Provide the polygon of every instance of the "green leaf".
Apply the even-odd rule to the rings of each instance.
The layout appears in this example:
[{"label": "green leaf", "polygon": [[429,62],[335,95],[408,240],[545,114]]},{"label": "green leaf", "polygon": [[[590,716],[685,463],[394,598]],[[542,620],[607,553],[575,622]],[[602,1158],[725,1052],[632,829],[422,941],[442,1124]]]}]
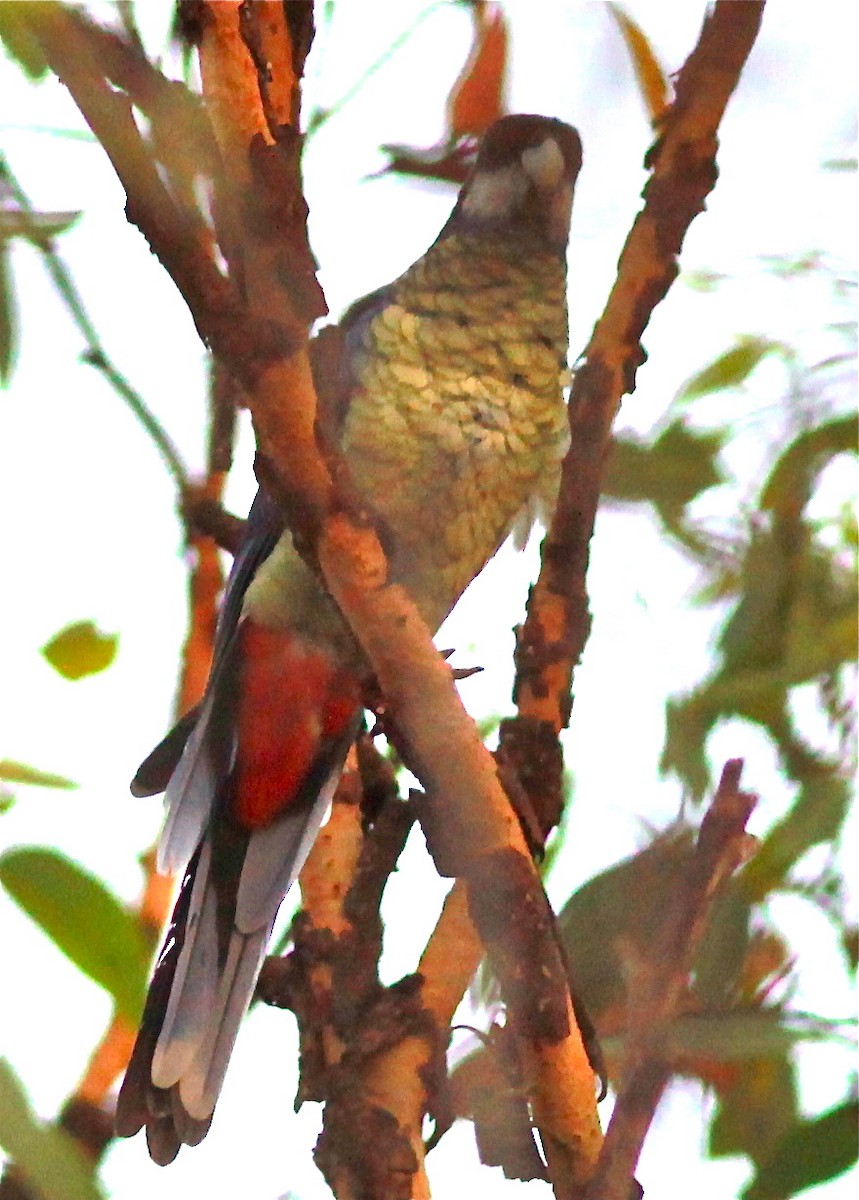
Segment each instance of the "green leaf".
[{"label": "green leaf", "polygon": [[0,40],[7,55],[16,62],[29,79],[35,82],[41,81],[48,72],[48,63],[38,42],[29,31],[25,23],[21,21],[19,10],[23,6],[0,1]]},{"label": "green leaf", "polygon": [[798,1121],[779,1143],[770,1159],[759,1167],[757,1174],[742,1194],[742,1200],[788,1200],[799,1192],[842,1174],[857,1161],[857,1122],[859,1118],[859,1103],[852,1099],[815,1118]]},{"label": "green leaf", "polygon": [[725,440],[725,431],[698,432],[689,428],[684,417],[672,422],[650,446],[630,438],[616,439],[607,464],[604,493],[622,501],[649,501],[655,505],[663,518],[675,519],[681,509],[704,491],[725,481],[717,460]]},{"label": "green leaf", "polygon": [[795,1070],[785,1055],[746,1059],[738,1064],[732,1084],[720,1094],[718,1108],[710,1127],[709,1152],[714,1157],[737,1154],[745,1154],[757,1165],[770,1160],[782,1138],[798,1119]]},{"label": "green leaf", "polygon": [[82,1151],[65,1131],[55,1125],[42,1122],[30,1107],[24,1088],[8,1063],[0,1058],[0,1144],[16,1167],[42,1200],[103,1200],[104,1194],[96,1178],[94,1165],[88,1162]]},{"label": "green leaf", "polygon": [[37,847],[25,847],[7,851],[0,859],[0,881],[12,897],[70,960],[112,996],[120,1012],[134,1023],[138,1020],[142,1009],[151,954],[137,919],[104,885],[78,865],[53,850]]},{"label": "green leaf", "polygon": [[568,954],[579,994],[592,1017],[596,1019],[613,1005],[626,1004],[626,979],[622,945],[630,945],[646,956],[663,922],[666,907],[691,852],[693,833],[688,827],[677,826],[657,838],[650,846],[592,878],[574,893],[562,908],[558,918],[561,937]]},{"label": "green leaf", "polygon": [[665,738],[659,765],[661,774],[675,773],[683,782],[694,800],[700,801],[710,787],[710,776],[705,753],[706,739],[720,713],[707,701],[706,690],[683,697],[670,698],[666,704]]},{"label": "green leaf", "polygon": [[[771,273],[777,278],[788,280],[820,274],[825,269],[821,251],[810,251],[794,255],[761,255],[760,259]],[[855,327],[854,323],[851,328]]]},{"label": "green leaf", "polygon": [[666,1030],[666,1054],[679,1060],[704,1059],[723,1063],[740,1062],[747,1059],[759,1061],[782,1057],[800,1042],[846,1041],[845,1024],[799,1017],[773,1009],[744,1008],[726,1011],[716,1011],[685,1015],[672,1020]]},{"label": "green leaf", "polygon": [[806,851],[817,844],[834,841],[839,834],[850,807],[851,798],[851,783],[834,772],[822,770],[811,775],[801,787],[798,798],[786,815],[775,824],[758,848],[754,856],[743,868],[739,878],[740,885],[750,901],[761,899],[770,891],[782,885],[792,867]]},{"label": "green leaf", "polygon": [[72,227],[81,216],[80,211],[34,212],[26,212],[20,209],[0,209],[0,239],[7,240],[13,237],[20,237],[40,248]]},{"label": "green leaf", "polygon": [[92,621],[80,621],[67,626],[52,637],[42,648],[41,653],[60,675],[67,679],[74,680],[102,671],[111,665],[116,655],[118,646],[118,634],[103,634]]},{"label": "green leaf", "polygon": [[10,268],[8,246],[4,239],[0,236],[0,386],[7,386],[11,378],[17,353],[18,329],[17,308]]},{"label": "green leaf", "polygon": [[793,727],[788,701],[792,687],[829,678],[857,655],[857,579],[841,551],[816,541],[812,527],[797,517],[778,516],[755,529],[736,580],[740,595],[721,632],[718,647],[722,661],[710,678],[688,696],[673,699],[668,705],[661,770],[676,772],[698,800],[709,784],[704,741],[720,718],[741,717],[761,725],[776,743],[790,777],[803,784],[833,774],[834,767],[805,745]]},{"label": "green leaf", "polygon": [[774,353],[788,353],[783,344],[762,338],[750,336],[740,339],[734,347],[720,355],[686,382],[677,397],[679,403],[687,402],[711,393],[738,386],[745,382],[763,360]]},{"label": "green leaf", "polygon": [[815,481],[822,470],[839,453],[856,452],[859,438],[859,418],[852,414],[828,421],[801,434],[782,454],[771,471],[760,498],[761,509],[779,512],[799,513],[809,501]]},{"label": "green leaf", "polygon": [[714,292],[728,277],[724,274],[708,269],[701,269],[683,272],[680,277],[680,281],[694,290],[706,293]]},{"label": "green leaf", "polygon": [[695,993],[704,1008],[722,1009],[734,1000],[750,940],[751,908],[747,898],[732,879],[725,889],[716,897],[707,926],[706,936],[702,939],[694,963],[694,979]]},{"label": "green leaf", "polygon": [[744,560],[739,601],[723,627],[718,643],[727,670],[745,669],[777,663],[780,659],[788,616],[790,575],[794,562],[794,548],[787,540],[775,535],[772,529],[759,529],[754,532]]},{"label": "green leaf", "polygon": [[486,741],[494,737],[497,733],[502,719],[499,714],[493,714],[476,721],[478,732],[481,740]]},{"label": "green leaf", "polygon": [[0,779],[9,783],[24,784],[48,788],[67,789],[73,789],[78,786],[74,781],[62,776],[41,771],[33,767],[10,760],[0,760]]},{"label": "green leaf", "polygon": [[572,799],[574,791],[574,783],[572,773],[564,770],[562,780],[563,805],[559,825],[550,833],[542,860],[539,864],[539,869],[544,882],[548,881],[558,860],[568,834],[573,808]]}]

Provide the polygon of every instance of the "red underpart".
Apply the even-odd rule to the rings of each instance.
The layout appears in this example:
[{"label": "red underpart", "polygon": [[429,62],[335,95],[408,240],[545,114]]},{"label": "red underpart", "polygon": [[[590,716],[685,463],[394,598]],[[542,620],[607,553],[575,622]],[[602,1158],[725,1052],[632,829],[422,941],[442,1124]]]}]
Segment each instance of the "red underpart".
[{"label": "red underpart", "polygon": [[268,629],[246,618],[240,630],[241,669],[239,679],[235,807],[234,816],[245,828],[256,829],[268,825],[294,802],[325,741],[343,732],[360,704],[360,684],[356,676],[338,665],[329,653],[287,632]]}]

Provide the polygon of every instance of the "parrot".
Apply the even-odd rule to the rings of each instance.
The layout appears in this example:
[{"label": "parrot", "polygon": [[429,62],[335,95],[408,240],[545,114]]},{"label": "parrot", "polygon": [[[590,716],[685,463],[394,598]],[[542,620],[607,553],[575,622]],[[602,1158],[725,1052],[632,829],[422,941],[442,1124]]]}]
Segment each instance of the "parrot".
[{"label": "parrot", "polygon": [[[339,404],[336,437],[353,485],[386,536],[390,579],[404,587],[433,632],[516,526],[552,504],[569,438],[565,391],[569,381],[566,261],[574,187],[583,159],[578,131],[558,118],[518,113],[502,117],[487,129],[447,222],[429,249],[397,279],[352,305],[340,320]],[[165,793],[166,816],[157,854],[160,871],[181,873],[182,883],[148,993],[136,1041],[117,1101],[116,1132],[129,1137],[145,1126],[150,1158],[163,1165],[206,1136],[243,1015],[251,1002],[276,914],[314,842],[361,720],[369,669],[355,638],[317,574],[302,558],[274,499],[261,487],[250,510],[222,599],[210,675],[202,700],[144,761],[131,786],[138,797]]]}]

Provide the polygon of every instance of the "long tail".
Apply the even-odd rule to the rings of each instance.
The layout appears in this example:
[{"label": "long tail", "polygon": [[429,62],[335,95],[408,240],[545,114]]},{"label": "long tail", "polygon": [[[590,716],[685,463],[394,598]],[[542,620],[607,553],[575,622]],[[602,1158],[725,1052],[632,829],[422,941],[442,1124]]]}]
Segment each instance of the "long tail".
[{"label": "long tail", "polygon": [[173,1161],[182,1143],[196,1145],[206,1136],[242,1018],[251,1000],[277,909],[305,858],[325,814],[348,744],[338,748],[336,765],[315,800],[289,812],[272,825],[249,834],[231,825],[216,826],[204,839],[188,867],[150,987],[141,1027],[117,1103],[116,1129],[119,1136],[131,1136],[145,1125],[150,1155],[159,1165]]},{"label": "long tail", "polygon": [[[241,1021],[251,1001],[277,910],[299,871],[322,823],[357,725],[354,715],[338,738],[327,739],[295,802],[272,823],[250,831],[222,814],[234,805],[222,791],[214,805],[220,816],[209,824],[188,866],[152,980],[139,1033],[117,1102],[116,1129],[119,1136],[131,1136],[145,1125],[150,1155],[159,1165],[173,1161],[182,1143],[196,1145],[207,1133]],[[192,736],[182,757],[195,754]],[[226,783],[227,792],[236,782],[233,774]]]},{"label": "long tail", "polygon": [[182,1143],[196,1144],[206,1135],[243,1015],[251,1001],[276,913],[314,841],[357,728],[360,684],[324,650],[286,632],[263,630],[245,617],[219,654],[206,695],[195,717],[186,718],[145,761],[132,786],[138,795],[166,787],[168,816],[159,848],[159,868],[186,873],[154,974],[137,1041],[117,1102],[116,1132],[129,1137],[145,1125],[151,1158],[162,1164],[172,1161]]}]

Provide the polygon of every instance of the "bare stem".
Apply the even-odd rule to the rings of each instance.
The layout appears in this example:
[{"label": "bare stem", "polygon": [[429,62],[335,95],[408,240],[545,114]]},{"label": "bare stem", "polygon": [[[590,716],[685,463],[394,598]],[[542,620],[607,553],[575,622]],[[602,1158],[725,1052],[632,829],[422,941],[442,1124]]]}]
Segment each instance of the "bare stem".
[{"label": "bare stem", "polygon": [[[42,235],[34,219],[27,234],[28,239],[41,253],[47,270],[62,301],[86,343],[82,359],[99,371],[124,402],[144,429],[161,456],[179,492],[183,494],[189,483],[188,473],[175,445],[142,397],[110,359],[86,310],[78,288],[51,239]],[[4,157],[0,156],[0,174],[24,217],[33,218],[37,215],[29,199]]]}]

